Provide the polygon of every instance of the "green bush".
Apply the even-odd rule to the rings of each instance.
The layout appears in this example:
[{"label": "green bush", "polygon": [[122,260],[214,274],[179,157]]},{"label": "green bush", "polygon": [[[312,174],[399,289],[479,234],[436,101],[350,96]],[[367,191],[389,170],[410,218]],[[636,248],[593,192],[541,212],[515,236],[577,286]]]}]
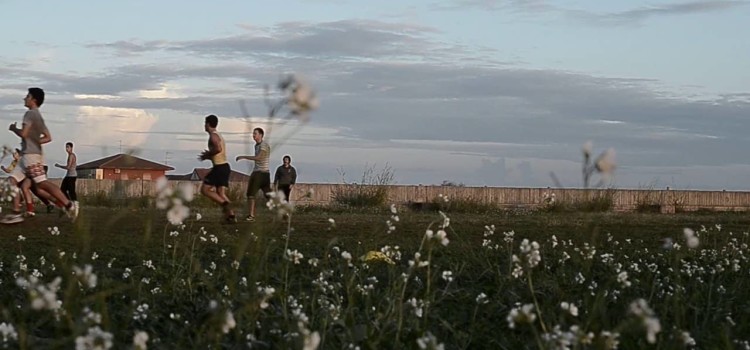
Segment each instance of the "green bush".
[{"label": "green bush", "polygon": [[348,185],[343,188],[337,189],[334,194],[334,203],[341,205],[353,207],[375,207],[387,205],[387,188],[382,186],[358,185]]},{"label": "green bush", "polygon": [[575,205],[558,200],[552,203],[546,204],[540,208],[540,212],[558,213],[567,212],[572,212],[576,211]]},{"label": "green bush", "polygon": [[662,206],[657,203],[638,203],[636,207],[636,212],[643,213],[658,213],[661,211],[661,207]]},{"label": "green bush", "polygon": [[613,203],[615,191],[612,189],[606,189],[608,190],[593,192],[595,193],[588,193],[588,199],[579,202],[575,204],[575,208],[577,211],[588,212],[602,212],[611,211],[613,207]]},{"label": "green bush", "polygon": [[597,190],[590,190],[587,194],[587,199],[570,202],[557,199],[558,200],[547,202],[537,210],[541,212],[558,213],[583,212],[604,212],[611,211],[614,206],[614,199],[615,189],[608,189],[603,191]]},{"label": "green bush", "polygon": [[655,191],[656,183],[651,183],[651,184],[641,189],[638,193],[637,199],[636,212],[643,213],[657,213],[661,211],[661,205],[659,196],[660,194],[659,192]]},{"label": "green bush", "polygon": [[433,198],[430,202],[417,206],[412,205],[413,209],[429,211],[440,211],[454,213],[475,213],[479,214],[486,213],[500,213],[506,210],[495,203],[484,203],[481,199],[473,197],[465,198],[453,198],[446,201],[443,197]]},{"label": "green bush", "polygon": [[381,207],[388,204],[388,186],[393,184],[394,174],[390,166],[386,165],[380,172],[376,174],[373,166],[366,167],[360,183],[348,184],[345,179],[345,174],[343,170],[339,170],[343,180],[344,185],[336,187],[333,192],[333,200],[334,204],[349,207],[361,208],[368,207]]}]

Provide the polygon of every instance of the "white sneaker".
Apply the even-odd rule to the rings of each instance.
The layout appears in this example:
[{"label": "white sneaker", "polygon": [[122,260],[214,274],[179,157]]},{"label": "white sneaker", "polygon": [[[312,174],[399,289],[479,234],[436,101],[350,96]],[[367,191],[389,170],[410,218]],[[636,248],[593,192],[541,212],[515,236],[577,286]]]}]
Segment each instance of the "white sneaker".
[{"label": "white sneaker", "polygon": [[9,214],[2,218],[0,221],[1,224],[14,224],[19,223],[24,221],[23,214]]},{"label": "white sneaker", "polygon": [[65,211],[67,216],[71,219],[71,221],[75,222],[79,214],[79,207],[77,203],[78,202],[71,202],[71,207],[66,209]]}]

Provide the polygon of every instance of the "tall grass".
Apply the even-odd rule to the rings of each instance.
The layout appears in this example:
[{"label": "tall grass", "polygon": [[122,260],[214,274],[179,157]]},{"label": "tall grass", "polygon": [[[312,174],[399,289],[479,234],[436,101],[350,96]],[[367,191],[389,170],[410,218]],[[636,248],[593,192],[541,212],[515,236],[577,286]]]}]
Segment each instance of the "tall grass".
[{"label": "tall grass", "polygon": [[614,206],[614,196],[617,194],[615,189],[610,188],[605,190],[588,190],[586,198],[575,201],[568,201],[560,200],[559,198],[553,201],[544,202],[540,209],[541,211],[548,212],[607,212],[612,210]]},{"label": "tall grass", "polygon": [[[84,208],[81,223],[51,228],[56,219],[45,217],[3,230],[9,239],[2,255],[0,303],[0,332],[8,335],[4,343],[10,348],[68,348],[91,341],[121,349],[134,346],[134,336],[146,334],[151,348],[439,348],[606,348],[637,349],[644,348],[683,349],[695,340],[698,348],[741,348],[750,325],[750,316],[741,311],[746,292],[749,234],[717,225],[702,227],[689,217],[617,217],[545,214],[529,214],[509,222],[482,215],[424,214],[393,211],[384,216],[344,213],[330,217],[326,211],[293,214],[283,221],[283,203],[273,201],[267,219],[251,226],[223,226],[210,223],[219,217],[190,215],[178,226],[165,222],[164,211],[130,211]],[[747,227],[747,219],[726,216],[712,218],[729,221],[734,228]],[[643,235],[632,235],[631,225],[643,220],[653,226],[636,226]],[[693,236],[683,234],[680,223],[693,227]],[[595,228],[605,223],[609,229]]]},{"label": "tall grass", "polygon": [[365,207],[384,207],[388,202],[388,186],[394,184],[394,172],[387,163],[379,172],[375,173],[375,165],[370,166],[366,166],[361,179],[360,183],[348,183],[346,179],[346,175],[344,171],[340,169],[339,172],[342,177],[343,185],[336,188],[333,193],[333,201],[335,205],[358,208]]}]

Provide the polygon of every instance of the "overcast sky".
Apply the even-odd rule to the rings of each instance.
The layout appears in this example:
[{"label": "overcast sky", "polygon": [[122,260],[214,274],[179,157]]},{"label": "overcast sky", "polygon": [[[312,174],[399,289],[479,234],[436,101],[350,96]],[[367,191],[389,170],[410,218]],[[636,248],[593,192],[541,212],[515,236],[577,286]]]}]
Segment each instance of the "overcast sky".
[{"label": "overcast sky", "polygon": [[[284,73],[298,73],[315,87],[322,105],[304,126],[296,121],[272,127],[267,137],[273,147],[271,165],[275,169],[284,154],[290,154],[303,182],[359,182],[368,166],[377,173],[389,166],[397,184],[439,184],[444,181],[476,186],[581,186],[581,145],[592,140],[595,154],[614,148],[618,167],[610,185],[623,188],[678,188],[744,190],[750,187],[750,84],[750,1],[567,1],[517,0],[393,1],[304,0],[279,2],[235,1],[43,1],[36,3],[0,0],[0,122],[20,121],[24,111],[22,99],[31,85],[44,88],[48,95],[42,111],[54,140],[44,148],[49,164],[65,161],[64,142],[74,141],[80,163],[132,149],[141,157],[175,166],[174,175],[211,165],[195,158],[207,143],[202,121],[206,114],[218,114],[231,158],[250,151],[248,129],[269,126],[262,87],[275,84]],[[9,132],[0,133],[0,144],[15,146],[19,139]],[[231,162],[233,169],[246,172],[251,164]],[[58,168],[50,175],[63,176]]]}]

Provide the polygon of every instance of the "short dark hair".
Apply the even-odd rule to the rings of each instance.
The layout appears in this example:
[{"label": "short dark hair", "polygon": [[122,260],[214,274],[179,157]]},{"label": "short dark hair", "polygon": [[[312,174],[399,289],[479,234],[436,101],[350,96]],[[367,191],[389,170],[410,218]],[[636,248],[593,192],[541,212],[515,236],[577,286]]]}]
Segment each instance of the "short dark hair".
[{"label": "short dark hair", "polygon": [[74,146],[72,142],[68,142],[64,145],[67,146],[65,147],[70,146],[72,149],[73,147]]},{"label": "short dark hair", "polygon": [[289,159],[290,164],[291,162],[291,157],[288,155],[284,155],[282,159],[282,161],[286,159]]},{"label": "short dark hair", "polygon": [[264,136],[264,130],[262,128],[258,127],[257,127],[252,131],[258,131],[258,133],[262,136]]},{"label": "short dark hair", "polygon": [[37,106],[41,106],[44,103],[45,95],[44,91],[40,88],[36,87],[32,87],[28,89],[28,93],[36,102]]},{"label": "short dark hair", "polygon": [[212,114],[205,117],[205,122],[209,124],[210,127],[215,128],[218,126],[218,117]]}]

